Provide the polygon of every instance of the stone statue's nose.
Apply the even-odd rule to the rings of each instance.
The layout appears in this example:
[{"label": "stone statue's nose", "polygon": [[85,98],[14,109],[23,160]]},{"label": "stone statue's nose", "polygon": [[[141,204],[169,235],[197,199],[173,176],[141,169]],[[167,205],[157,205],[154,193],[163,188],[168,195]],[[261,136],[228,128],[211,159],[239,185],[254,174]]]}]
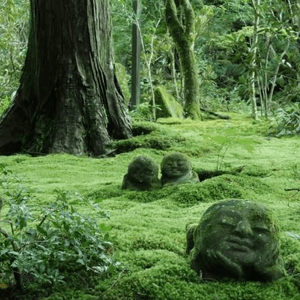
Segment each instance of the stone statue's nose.
[{"label": "stone statue's nose", "polygon": [[235,232],[236,232],[242,235],[252,235],[253,233],[251,226],[248,220],[246,219],[242,219],[244,220],[239,221],[236,226],[235,228]]}]

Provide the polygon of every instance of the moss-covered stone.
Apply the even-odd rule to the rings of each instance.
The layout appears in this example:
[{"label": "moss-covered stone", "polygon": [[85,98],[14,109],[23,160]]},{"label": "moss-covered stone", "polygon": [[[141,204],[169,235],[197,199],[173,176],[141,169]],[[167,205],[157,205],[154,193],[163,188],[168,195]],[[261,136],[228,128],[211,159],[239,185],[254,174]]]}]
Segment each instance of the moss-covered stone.
[{"label": "moss-covered stone", "polygon": [[160,182],[158,178],[158,167],[153,159],[143,155],[137,157],[129,164],[127,173],[124,176],[122,186],[123,189],[135,190],[140,191],[151,190],[156,189],[160,187]]},{"label": "moss-covered stone", "polygon": [[232,278],[240,280],[263,281],[274,280],[284,276],[285,272],[280,255],[279,230],[271,211],[261,203],[243,200],[230,200],[217,203],[209,207],[203,215],[198,226],[187,226],[187,252],[191,254],[191,267],[204,279],[217,279]]},{"label": "moss-covered stone", "polygon": [[188,157],[182,153],[174,152],[166,155],[163,159],[161,163],[161,170],[162,174],[161,181],[163,186],[174,185],[185,183],[195,183],[199,182],[198,174],[192,170],[192,166],[190,161]]},{"label": "moss-covered stone", "polygon": [[182,119],[184,118],[183,109],[181,105],[175,100],[173,96],[169,94],[167,90],[163,87],[160,86],[155,89],[155,100],[156,104],[160,109],[157,110],[156,114],[157,118],[171,117],[176,118]]}]

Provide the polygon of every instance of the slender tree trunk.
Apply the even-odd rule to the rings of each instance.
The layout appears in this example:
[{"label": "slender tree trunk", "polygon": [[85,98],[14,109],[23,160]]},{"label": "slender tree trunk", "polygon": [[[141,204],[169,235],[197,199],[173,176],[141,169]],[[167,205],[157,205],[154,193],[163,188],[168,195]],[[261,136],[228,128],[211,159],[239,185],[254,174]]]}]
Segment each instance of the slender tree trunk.
[{"label": "slender tree trunk", "polygon": [[278,60],[272,81],[270,92],[266,102],[265,112],[265,116],[267,119],[270,112],[270,109],[273,98],[273,96],[277,80],[279,69],[282,63],[282,60],[289,48],[290,44],[290,39],[288,39],[286,46],[278,59]]},{"label": "slender tree trunk", "polygon": [[43,153],[64,152],[79,155],[86,152],[95,155],[105,154],[112,138],[127,138],[131,136],[131,128],[130,121],[125,108],[124,99],[114,73],[111,33],[112,26],[110,17],[108,0],[30,0],[31,6],[31,27],[25,64],[18,91],[12,105],[0,121],[0,154],[10,154],[22,151]]},{"label": "slender tree trunk", "polygon": [[141,22],[140,18],[142,9],[140,0],[133,0],[133,7],[135,16],[135,20],[132,25],[132,65],[131,96],[131,109],[136,109],[140,104],[140,65],[141,43],[141,37],[142,37],[140,24]]},{"label": "slender tree trunk", "polygon": [[199,86],[198,73],[196,65],[194,50],[195,26],[195,18],[194,11],[189,1],[190,0],[184,0],[180,1],[183,12],[183,16],[184,24],[178,19],[177,8],[173,0],[166,0],[166,19],[168,28],[178,50],[181,68],[183,76],[184,91],[185,105],[184,109],[188,117],[195,119],[201,118],[199,95]]},{"label": "slender tree trunk", "polygon": [[180,95],[177,80],[176,70],[175,63],[176,65],[175,59],[174,50],[173,47],[170,51],[171,63],[171,71],[174,87],[176,95],[177,100],[180,101]]},{"label": "slender tree trunk", "polygon": [[251,115],[253,119],[257,119],[257,113],[256,92],[256,87],[257,67],[257,58],[258,38],[258,32],[259,20],[258,7],[260,4],[260,0],[252,0],[252,2],[254,10],[254,28],[252,46],[252,59],[251,66],[252,70],[250,86],[251,94],[252,113]]}]

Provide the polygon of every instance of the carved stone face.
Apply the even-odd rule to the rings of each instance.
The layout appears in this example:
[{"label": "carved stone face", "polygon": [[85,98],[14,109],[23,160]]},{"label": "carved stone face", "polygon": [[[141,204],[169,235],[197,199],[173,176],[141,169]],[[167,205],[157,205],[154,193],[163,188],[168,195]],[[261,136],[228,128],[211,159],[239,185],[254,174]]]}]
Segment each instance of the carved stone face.
[{"label": "carved stone face", "polygon": [[218,203],[210,207],[204,214],[199,224],[194,233],[194,252],[192,260],[192,266],[197,272],[201,271],[208,274],[213,277],[220,277],[225,276],[253,280],[266,280],[272,278],[280,277],[281,272],[278,264],[279,250],[278,229],[269,210],[261,204],[249,201],[237,200],[232,200]]},{"label": "carved stone face", "polygon": [[149,157],[141,155],[137,157],[129,164],[127,173],[124,177],[122,187],[123,189],[140,190],[147,190],[157,188],[159,184],[158,173],[158,167],[154,161]]},{"label": "carved stone face", "polygon": [[137,182],[143,183],[150,183],[154,176],[158,177],[158,168],[152,159],[148,157],[144,156],[139,156],[133,160],[128,167],[128,174],[129,178]]},{"label": "carved stone face", "polygon": [[191,164],[188,159],[184,154],[178,153],[172,153],[170,154],[165,156],[162,161],[161,166],[161,168],[163,176],[170,178],[179,178],[185,175],[189,172],[191,171]]}]

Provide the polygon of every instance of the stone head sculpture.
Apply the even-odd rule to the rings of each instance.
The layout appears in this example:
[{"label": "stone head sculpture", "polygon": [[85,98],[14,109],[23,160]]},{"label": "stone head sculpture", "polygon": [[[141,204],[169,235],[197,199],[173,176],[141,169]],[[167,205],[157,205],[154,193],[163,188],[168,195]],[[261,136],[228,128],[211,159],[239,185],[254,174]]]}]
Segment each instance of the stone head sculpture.
[{"label": "stone head sculpture", "polygon": [[187,156],[181,153],[176,152],[168,154],[164,157],[161,163],[161,170],[162,174],[161,181],[163,186],[171,185],[175,184],[188,183],[198,182],[199,180],[198,175],[192,170],[192,166],[190,161]]},{"label": "stone head sculpture", "polygon": [[204,278],[222,279],[223,278],[234,278],[240,280],[244,280],[263,281],[274,280],[284,275],[284,270],[280,256],[279,249],[279,230],[274,220],[272,213],[263,204],[244,200],[230,200],[217,203],[209,207],[203,215],[198,225],[187,226],[187,251],[191,256],[191,267],[200,275]]},{"label": "stone head sculpture", "polygon": [[127,174],[124,175],[122,186],[123,189],[138,190],[142,191],[146,190],[150,190],[159,187],[160,183],[158,177],[158,166],[152,158],[142,155],[137,157],[129,164]]}]

